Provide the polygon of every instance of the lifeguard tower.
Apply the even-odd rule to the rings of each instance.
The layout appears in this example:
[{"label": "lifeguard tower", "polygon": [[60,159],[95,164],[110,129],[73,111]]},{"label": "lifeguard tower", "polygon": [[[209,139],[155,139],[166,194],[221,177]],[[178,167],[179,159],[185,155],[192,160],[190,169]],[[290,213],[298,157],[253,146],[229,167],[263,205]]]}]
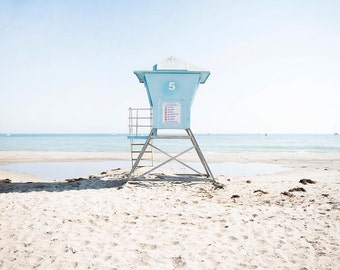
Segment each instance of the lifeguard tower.
[{"label": "lifeguard tower", "polygon": [[[204,84],[211,73],[174,57],[170,57],[158,64],[154,65],[152,70],[138,70],[133,72],[138,78],[140,83],[143,83],[146,89],[149,103],[151,108],[145,109],[134,109],[130,108],[129,119],[130,134],[128,137],[131,142],[131,152],[132,168],[129,175],[130,178],[142,161],[144,156],[148,155],[153,167],[152,148],[166,155],[168,159],[139,176],[141,177],[172,161],[176,161],[199,174],[208,178],[214,181],[214,177],[190,128],[190,121],[191,107],[199,84]],[[160,139],[188,139],[191,143],[189,148],[174,156],[156,146],[153,141]],[[177,158],[194,148],[205,171],[205,175]],[[184,135],[172,134],[161,135],[163,130],[185,130]],[[145,143],[135,143],[139,140],[145,140]],[[138,151],[133,149],[137,146],[142,146]],[[132,156],[137,153],[137,157]]]}]

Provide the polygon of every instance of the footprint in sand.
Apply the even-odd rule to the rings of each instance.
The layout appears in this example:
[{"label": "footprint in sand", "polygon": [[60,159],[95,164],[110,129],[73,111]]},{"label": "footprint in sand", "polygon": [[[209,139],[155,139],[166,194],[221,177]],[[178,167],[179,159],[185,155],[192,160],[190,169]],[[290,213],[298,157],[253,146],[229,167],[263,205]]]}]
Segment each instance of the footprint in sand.
[{"label": "footprint in sand", "polygon": [[234,236],[229,236],[229,239],[232,241],[239,241],[237,240],[239,239]]},{"label": "footprint in sand", "polygon": [[264,249],[260,249],[258,252],[262,255],[266,255],[264,254],[268,253],[268,251]]},{"label": "footprint in sand", "polygon": [[187,264],[186,263],[181,256],[176,256],[178,257],[173,257],[172,259],[174,268],[183,267]]},{"label": "footprint in sand", "polygon": [[156,250],[157,249],[157,245],[153,244],[150,244],[148,245],[150,250]]},{"label": "footprint in sand", "polygon": [[105,261],[109,261],[112,257],[112,255],[108,255],[104,257],[104,259]]}]

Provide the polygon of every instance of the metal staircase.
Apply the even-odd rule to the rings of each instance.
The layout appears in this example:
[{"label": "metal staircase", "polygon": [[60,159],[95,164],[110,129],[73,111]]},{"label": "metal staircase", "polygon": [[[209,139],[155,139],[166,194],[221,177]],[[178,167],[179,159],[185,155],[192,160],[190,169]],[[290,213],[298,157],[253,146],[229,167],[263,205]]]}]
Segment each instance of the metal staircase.
[{"label": "metal staircase", "polygon": [[[145,143],[152,128],[152,108],[129,108],[129,132],[128,139],[130,139],[131,159],[132,165],[133,167],[135,163],[142,150]],[[138,167],[146,166],[151,167],[153,166],[153,152],[152,147],[148,147],[144,152],[143,159],[139,162]]]}]

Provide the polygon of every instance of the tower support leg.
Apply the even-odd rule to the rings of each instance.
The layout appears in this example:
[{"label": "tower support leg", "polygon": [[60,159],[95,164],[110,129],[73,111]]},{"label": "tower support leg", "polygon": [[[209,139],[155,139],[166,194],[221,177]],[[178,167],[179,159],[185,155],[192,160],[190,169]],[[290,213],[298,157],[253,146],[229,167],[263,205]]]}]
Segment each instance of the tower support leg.
[{"label": "tower support leg", "polygon": [[197,155],[198,155],[203,167],[204,167],[205,171],[206,171],[207,177],[211,177],[214,181],[215,180],[212,173],[204,156],[195,138],[193,133],[192,133],[191,129],[186,129],[187,134],[188,134],[193,145],[196,151]]}]

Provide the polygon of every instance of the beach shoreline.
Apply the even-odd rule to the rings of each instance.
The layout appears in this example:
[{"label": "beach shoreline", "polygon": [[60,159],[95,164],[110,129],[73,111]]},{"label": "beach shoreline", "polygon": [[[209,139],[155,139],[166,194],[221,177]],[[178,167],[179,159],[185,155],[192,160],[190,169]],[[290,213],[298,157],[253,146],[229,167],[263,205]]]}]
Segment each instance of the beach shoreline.
[{"label": "beach shoreline", "polygon": [[[257,162],[274,163],[278,161],[288,164],[293,164],[304,161],[327,162],[339,161],[340,157],[340,152],[247,152],[241,151],[243,152],[205,152],[203,153],[208,162],[216,163],[225,162]],[[64,152],[42,151],[0,151],[0,165],[15,163],[30,162],[43,162],[66,161],[92,161],[115,160],[130,160],[130,152]],[[197,160],[197,154],[192,152],[184,155],[184,160],[189,161]],[[160,153],[154,153],[155,159],[163,160],[167,157]]]},{"label": "beach shoreline", "polygon": [[[181,175],[181,171],[165,168],[141,180],[135,179],[127,180],[128,168],[110,170],[84,178],[47,182],[42,179],[27,178],[22,174],[11,175],[0,170],[0,178],[11,178],[11,183],[0,183],[0,207],[1,217],[0,268],[7,269],[47,268],[54,269],[247,269],[336,269],[340,263],[340,202],[339,198],[340,184],[340,153],[204,153],[208,162],[259,162],[289,166],[290,170],[270,174],[230,177],[226,175],[215,175],[216,180],[225,188],[218,189],[202,178],[191,178]],[[129,153],[76,153],[12,152],[0,152],[0,164],[20,162],[105,160],[129,158]],[[195,157],[188,155],[188,160]]]},{"label": "beach shoreline", "polygon": [[[204,154],[207,162],[211,164],[217,163],[262,164],[272,164],[288,168],[291,170],[302,168],[318,168],[323,166],[326,169],[335,169],[339,167],[340,153],[321,153],[299,152],[233,152],[227,153],[209,152]],[[20,163],[28,163],[61,162],[65,163],[70,162],[89,162],[93,162],[112,161],[112,163],[122,161],[130,161],[130,153],[126,152],[64,152],[42,151],[0,151],[0,166],[4,165]],[[19,171],[15,171],[0,167],[0,179],[11,179],[11,181],[43,181],[47,180],[40,176]],[[181,157],[181,160],[185,162],[200,162],[196,153],[190,152]],[[154,161],[164,162],[168,157],[160,153],[154,153]],[[94,169],[91,173],[95,174],[99,172]],[[123,167],[127,170],[132,167]],[[79,177],[85,176],[80,173]],[[226,175],[229,173],[226,171]]]}]

